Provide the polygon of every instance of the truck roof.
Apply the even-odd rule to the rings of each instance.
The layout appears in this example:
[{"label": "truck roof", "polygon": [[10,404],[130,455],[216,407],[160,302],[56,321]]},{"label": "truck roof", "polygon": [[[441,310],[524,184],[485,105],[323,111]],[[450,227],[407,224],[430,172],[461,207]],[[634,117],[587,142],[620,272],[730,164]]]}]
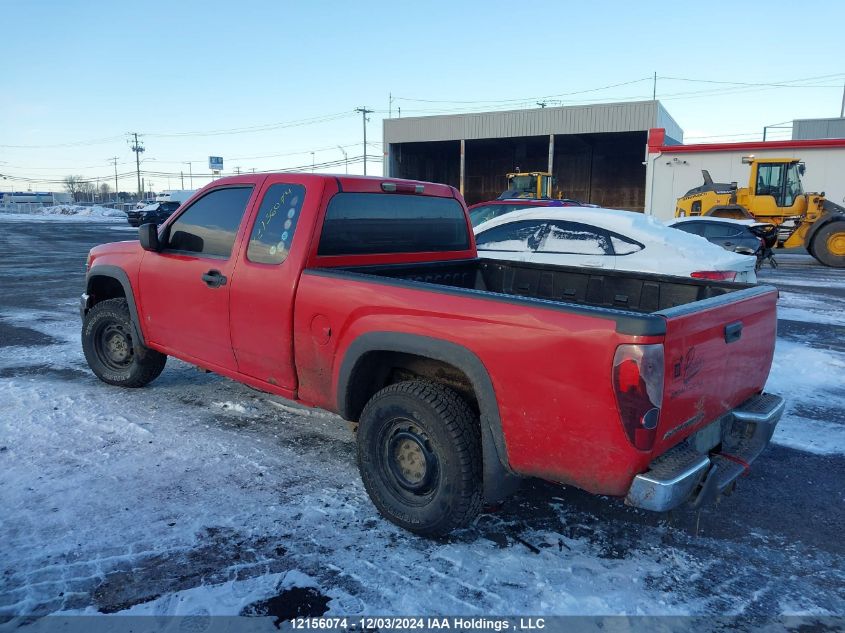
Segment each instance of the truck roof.
[{"label": "truck roof", "polygon": [[423,195],[439,197],[458,197],[457,189],[449,185],[421,181],[375,176],[336,174],[317,174],[298,172],[266,172],[268,173],[245,174],[230,176],[214,180],[212,185],[229,184],[261,183],[265,178],[281,179],[285,176],[295,175],[298,180],[312,181],[333,180],[337,182],[341,191],[347,192],[370,193],[381,193],[386,191],[382,184],[388,183],[400,186],[398,193],[403,193],[402,188],[408,188],[407,193],[415,193]]}]

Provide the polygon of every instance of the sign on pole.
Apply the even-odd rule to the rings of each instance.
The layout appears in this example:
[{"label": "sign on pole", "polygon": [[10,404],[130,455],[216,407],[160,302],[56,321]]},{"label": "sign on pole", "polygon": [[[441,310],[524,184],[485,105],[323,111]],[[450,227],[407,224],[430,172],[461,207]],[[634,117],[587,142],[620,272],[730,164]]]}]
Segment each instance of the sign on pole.
[{"label": "sign on pole", "polygon": [[212,171],[223,171],[223,157],[213,156],[209,156],[209,169]]}]

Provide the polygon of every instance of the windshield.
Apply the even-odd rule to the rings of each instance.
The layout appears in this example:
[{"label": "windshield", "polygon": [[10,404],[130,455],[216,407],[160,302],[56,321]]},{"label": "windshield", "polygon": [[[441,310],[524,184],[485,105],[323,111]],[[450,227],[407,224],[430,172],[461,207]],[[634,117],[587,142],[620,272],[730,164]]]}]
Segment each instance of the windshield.
[{"label": "windshield", "polygon": [[509,189],[517,191],[521,193],[536,193],[537,178],[526,174],[525,176],[515,176],[511,178]]}]

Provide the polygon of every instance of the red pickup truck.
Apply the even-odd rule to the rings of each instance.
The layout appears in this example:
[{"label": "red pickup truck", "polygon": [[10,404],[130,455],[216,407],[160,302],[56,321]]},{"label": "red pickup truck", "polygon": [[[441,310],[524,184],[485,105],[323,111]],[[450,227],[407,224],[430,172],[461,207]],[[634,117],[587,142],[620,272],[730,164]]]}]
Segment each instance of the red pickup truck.
[{"label": "red pickup truck", "polygon": [[91,369],[106,384],[139,388],[158,377],[169,355],[273,394],[331,411],[357,424],[357,461],[366,488],[378,511],[398,525],[421,534],[438,535],[469,523],[484,504],[509,495],[520,476],[571,484],[594,493],[624,497],[630,505],[662,512],[686,502],[699,506],[729,488],[768,443],[785,405],[780,397],[763,393],[775,343],[777,291],[772,287],[478,259],[465,204],[453,186],[392,179],[280,173],[222,178],[200,190],[160,227],[142,225],[139,240],[101,245],[89,252],[86,290],[81,299],[83,349]]}]

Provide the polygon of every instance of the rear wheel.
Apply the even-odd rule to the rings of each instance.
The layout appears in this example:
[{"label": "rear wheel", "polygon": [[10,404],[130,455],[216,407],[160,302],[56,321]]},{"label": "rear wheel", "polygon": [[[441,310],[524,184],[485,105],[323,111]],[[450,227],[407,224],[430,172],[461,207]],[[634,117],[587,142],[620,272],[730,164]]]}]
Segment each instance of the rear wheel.
[{"label": "rear wheel", "polygon": [[381,514],[403,528],[425,536],[439,536],[470,523],[480,510],[482,501],[482,462],[478,419],[463,399],[450,389],[428,381],[412,380],[391,385],[376,393],[366,406],[359,421],[357,452],[358,466],[367,492]]},{"label": "rear wheel", "polygon": [[93,306],[85,316],[82,331],[82,346],[86,360],[97,377],[108,384],[126,387],[142,387],[160,375],[164,368],[168,356],[143,346],[135,337],[127,302],[123,297],[103,301]]},{"label": "rear wheel", "polygon": [[824,226],[816,233],[808,250],[820,262],[828,266],[840,268],[845,268],[845,219],[840,219],[829,223]]}]

